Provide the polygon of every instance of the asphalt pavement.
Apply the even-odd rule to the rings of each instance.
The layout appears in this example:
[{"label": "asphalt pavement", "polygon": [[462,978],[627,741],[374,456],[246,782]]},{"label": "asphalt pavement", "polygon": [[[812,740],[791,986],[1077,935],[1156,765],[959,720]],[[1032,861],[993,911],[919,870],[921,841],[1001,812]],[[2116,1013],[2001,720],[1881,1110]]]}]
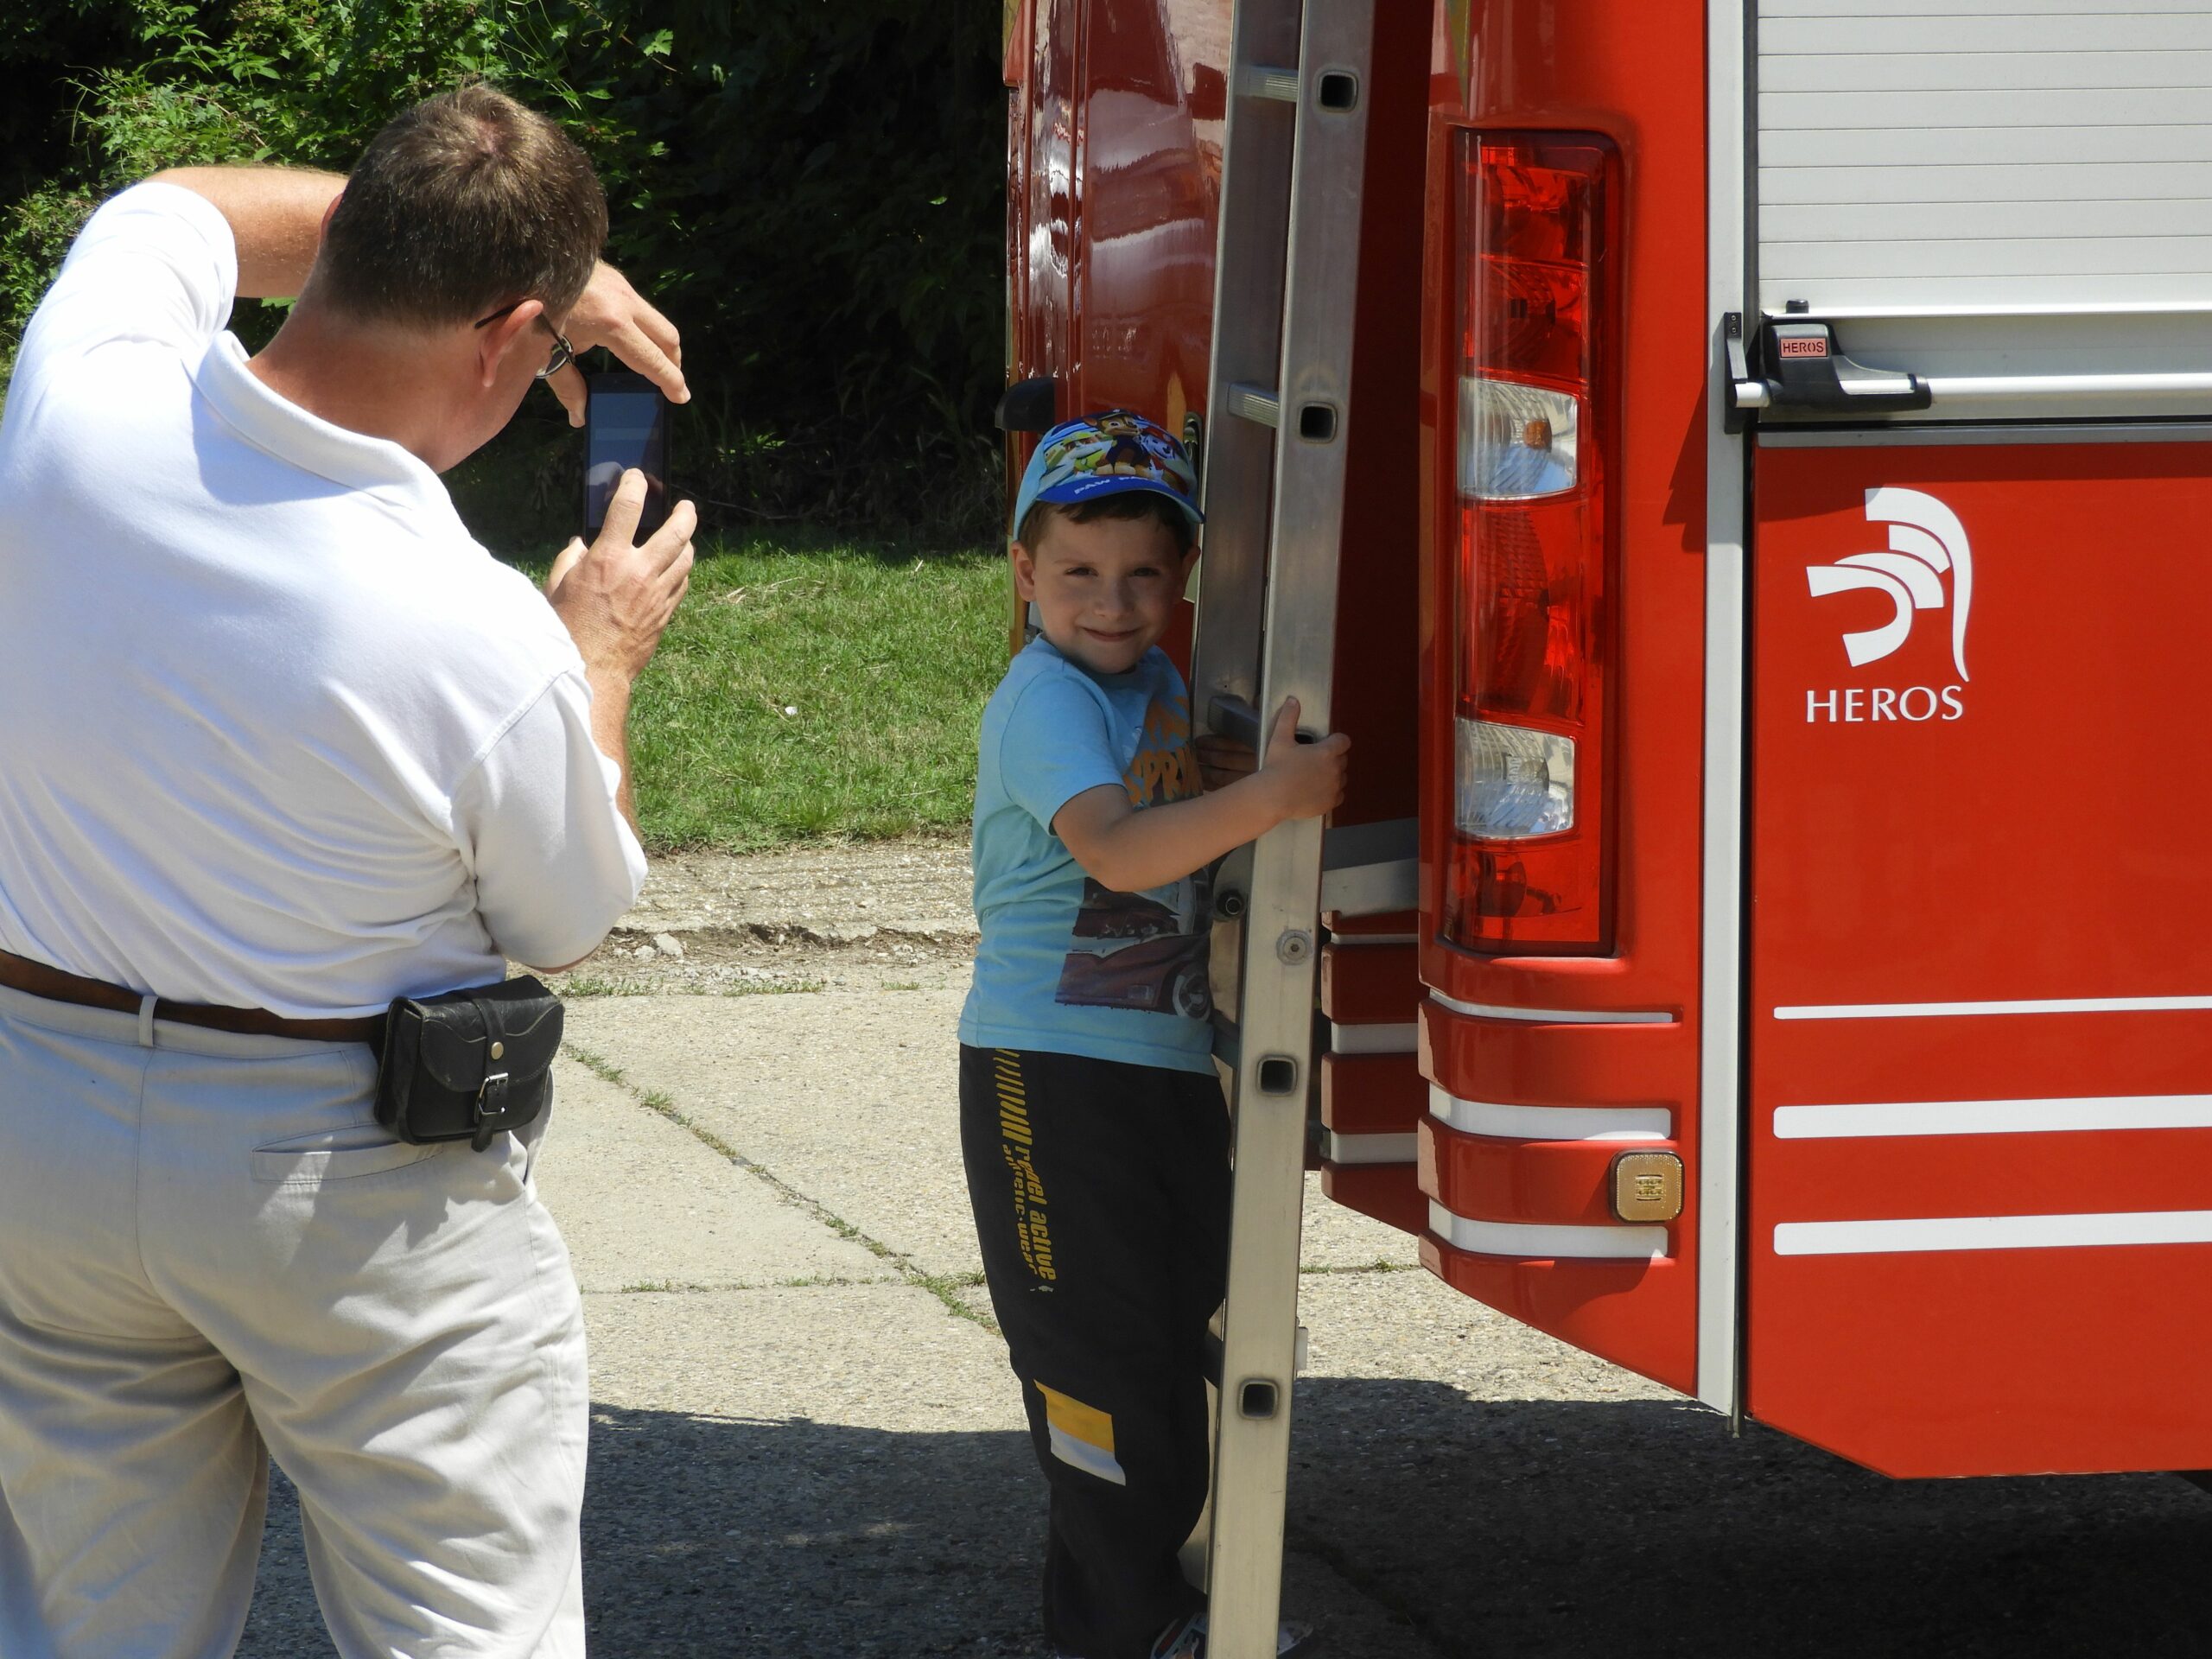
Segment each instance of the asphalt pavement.
[{"label": "asphalt pavement", "polygon": [[[957,1159],[952,1030],[965,972],[931,962],[792,994],[589,996],[575,1001],[538,1180],[567,1236],[590,1324],[595,1421],[584,1546],[594,1654],[601,1657],[1040,1656],[1033,1607],[1044,1508],[1014,1381],[988,1317]],[[1733,1439],[1724,1421],[1665,1389],[1552,1342],[1451,1292],[1414,1267],[1411,1240],[1322,1201],[1309,1194],[1302,1317],[1312,1332],[1311,1368],[1298,1387],[1285,1599],[1341,1659],[1473,1659],[1473,1656],[2202,1654],[2212,1649],[2202,1606],[2212,1497],[2170,1476],[1896,1484],[1760,1429]],[[245,1653],[257,1659],[325,1654],[289,1491],[278,1492]]]}]

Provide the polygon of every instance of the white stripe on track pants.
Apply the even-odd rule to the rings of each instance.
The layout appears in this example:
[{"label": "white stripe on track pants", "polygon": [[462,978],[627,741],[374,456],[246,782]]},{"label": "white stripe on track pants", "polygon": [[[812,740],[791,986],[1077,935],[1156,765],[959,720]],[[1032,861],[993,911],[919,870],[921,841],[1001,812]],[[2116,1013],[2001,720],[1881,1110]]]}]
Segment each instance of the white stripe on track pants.
[{"label": "white stripe on track pants", "polygon": [[584,1649],[578,1536],[588,1408],[580,1300],[564,1246],[528,1179],[531,1143],[408,1147],[373,1126],[366,1047],[237,1036],[0,992],[0,1653],[7,1659],[223,1659],[235,1649],[253,1586],[271,1453],[299,1488],[310,1569],[338,1652],[346,1659],[569,1659]]}]

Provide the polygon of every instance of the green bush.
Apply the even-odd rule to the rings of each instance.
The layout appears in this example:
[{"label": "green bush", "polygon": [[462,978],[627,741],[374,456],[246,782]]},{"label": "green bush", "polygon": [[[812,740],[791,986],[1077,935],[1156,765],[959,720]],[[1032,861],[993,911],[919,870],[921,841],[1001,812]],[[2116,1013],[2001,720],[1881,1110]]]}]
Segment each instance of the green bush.
[{"label": "green bush", "polygon": [[[165,165],[264,160],[342,168],[383,119],[411,100],[464,81],[489,79],[563,121],[599,167],[613,213],[609,257],[679,323],[696,402],[683,416],[679,464],[710,514],[734,527],[797,515],[963,541],[987,535],[1000,503],[988,410],[1001,380],[1004,94],[997,76],[1001,9],[994,0],[14,0],[0,26],[0,72],[25,93],[0,116],[0,357],[6,355],[82,219],[105,193]],[[531,535],[566,526],[575,450],[547,404],[516,426],[459,481]],[[242,307],[236,326],[252,343],[276,323]]]}]

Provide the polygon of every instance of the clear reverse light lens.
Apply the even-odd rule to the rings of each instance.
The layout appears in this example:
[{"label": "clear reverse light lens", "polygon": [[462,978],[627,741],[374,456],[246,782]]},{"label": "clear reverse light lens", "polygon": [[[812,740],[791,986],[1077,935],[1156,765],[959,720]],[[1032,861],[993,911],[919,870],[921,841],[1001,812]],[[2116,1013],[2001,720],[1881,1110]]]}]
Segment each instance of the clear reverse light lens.
[{"label": "clear reverse light lens", "polygon": [[1575,745],[1572,739],[1554,734],[1461,716],[1457,720],[1456,824],[1460,834],[1485,840],[1518,839],[1559,833],[1573,828]]},{"label": "clear reverse light lens", "polygon": [[1572,491],[1578,482],[1579,400],[1573,393],[1478,376],[1462,377],[1459,429],[1460,493],[1469,498],[1490,500],[1529,499]]}]

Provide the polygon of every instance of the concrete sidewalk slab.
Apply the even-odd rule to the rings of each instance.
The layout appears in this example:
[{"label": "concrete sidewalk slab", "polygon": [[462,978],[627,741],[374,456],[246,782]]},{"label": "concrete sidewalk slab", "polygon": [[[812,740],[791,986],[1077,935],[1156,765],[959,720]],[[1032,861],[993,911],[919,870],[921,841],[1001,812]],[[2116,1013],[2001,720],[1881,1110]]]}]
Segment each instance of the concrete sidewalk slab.
[{"label": "concrete sidewalk slab", "polygon": [[[934,1274],[970,1274],[981,1271],[958,1147],[957,1024],[968,977],[963,969],[933,988],[909,991],[855,990],[733,997],[632,996],[576,999],[567,1013],[569,1043],[620,1069],[632,1086],[664,1092],[689,1116],[855,1227]],[[1337,1268],[1414,1262],[1414,1238],[1324,1198],[1317,1173],[1307,1176],[1304,1265]]]},{"label": "concrete sidewalk slab", "polygon": [[580,1286],[588,1293],[664,1287],[712,1288],[773,1285],[801,1279],[892,1280],[896,1274],[863,1247],[840,1236],[688,1131],[570,1059],[556,1067],[556,1105],[533,1169],[540,1195],[559,1220]]},{"label": "concrete sidewalk slab", "polygon": [[664,996],[580,999],[569,1007],[569,1043],[618,1067],[634,1087],[664,1091],[688,1116],[843,1220],[934,1275],[980,1272],[957,1142],[957,1025],[965,975],[939,989],[907,992],[838,991],[719,998]]},{"label": "concrete sidewalk slab", "polygon": [[[1002,1344],[917,1288],[873,1286],[705,1294],[595,1296],[586,1299],[594,1356],[594,1444],[585,1557],[595,1650],[642,1659],[679,1655],[992,1656],[1044,1659],[1035,1610],[1046,1495]],[[1410,1659],[1430,1648],[1312,1551],[1294,1550],[1286,1564],[1286,1611],[1324,1625],[1333,1659]]]},{"label": "concrete sidewalk slab", "polygon": [[1320,1173],[1310,1171],[1306,1179],[1301,1242],[1301,1266],[1309,1270],[1365,1268],[1377,1266],[1411,1267],[1418,1263],[1418,1241],[1411,1235],[1332,1201],[1323,1194]]},{"label": "concrete sidewalk slab", "polygon": [[1683,1395],[1555,1339],[1459,1294],[1425,1270],[1308,1274],[1300,1281],[1300,1319],[1310,1332],[1307,1376],[1357,1379],[1423,1378],[1476,1400],[1650,1400],[1683,1403]]},{"label": "concrete sidewalk slab", "polygon": [[645,1659],[664,1656],[1036,1655],[1035,1582],[1042,1541],[1040,1491],[1015,1384],[998,1340],[911,1286],[871,1286],[586,1299],[594,1363],[594,1447],[585,1545],[594,1651]]}]

